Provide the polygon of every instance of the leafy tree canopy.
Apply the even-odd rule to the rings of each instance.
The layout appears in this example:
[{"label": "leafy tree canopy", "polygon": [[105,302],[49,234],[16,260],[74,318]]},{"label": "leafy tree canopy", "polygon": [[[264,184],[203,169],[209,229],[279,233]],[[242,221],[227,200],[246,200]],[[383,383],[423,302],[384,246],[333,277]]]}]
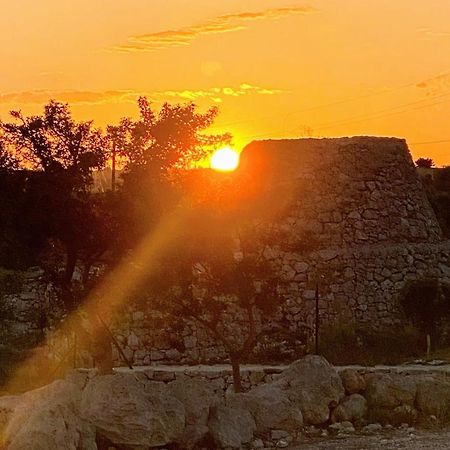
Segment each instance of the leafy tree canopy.
[{"label": "leafy tree canopy", "polygon": [[72,185],[83,189],[89,184],[91,171],[95,169],[100,169],[104,166],[106,158],[106,141],[100,130],[94,128],[92,121],[77,122],[73,119],[69,106],[52,100],[44,108],[43,114],[25,117],[21,111],[11,111],[11,116],[15,121],[1,124],[6,140],[15,147],[24,167],[51,173],[59,173],[64,172],[71,177]]},{"label": "leafy tree canopy", "polygon": [[420,158],[415,161],[417,167],[424,168],[431,168],[435,165],[433,160],[430,158]]}]

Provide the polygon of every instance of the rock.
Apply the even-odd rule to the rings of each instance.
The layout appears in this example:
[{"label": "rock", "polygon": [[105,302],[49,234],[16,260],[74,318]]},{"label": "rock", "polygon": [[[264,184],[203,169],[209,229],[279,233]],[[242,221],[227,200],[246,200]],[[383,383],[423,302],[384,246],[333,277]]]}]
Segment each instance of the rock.
[{"label": "rock", "polygon": [[366,388],[366,383],[365,379],[358,371],[351,369],[345,369],[339,373],[343,384],[343,386],[347,395],[356,394],[363,392]]},{"label": "rock", "polygon": [[284,439],[290,436],[289,432],[288,432],[284,430],[278,430],[276,429],[271,431],[271,439],[273,440],[277,440]]},{"label": "rock", "polygon": [[253,434],[256,429],[256,425],[251,413],[243,409],[234,408],[224,405],[219,405],[213,409],[208,424],[211,435],[216,445],[220,448],[228,447],[235,448],[240,448],[243,444],[247,444],[253,440]]},{"label": "rock", "polygon": [[350,421],[344,421],[342,422],[337,422],[333,424],[328,427],[329,431],[333,434],[344,434],[355,433],[355,429]]},{"label": "rock", "polygon": [[96,450],[94,429],[80,418],[79,409],[81,397],[81,389],[75,384],[60,379],[42,388],[28,392],[22,396],[20,402],[15,409],[4,432],[4,439],[9,450],[73,450],[79,448],[85,450]]},{"label": "rock", "polygon": [[288,397],[287,393],[272,383],[259,386],[244,394],[230,394],[227,398],[227,403],[229,406],[244,409],[250,412],[254,418],[258,432],[263,432],[274,429],[280,429],[292,431],[302,427],[303,423],[303,417],[299,407],[292,402]]},{"label": "rock", "polygon": [[276,444],[276,448],[287,448],[289,446],[289,442],[285,439],[280,439]]},{"label": "rock", "polygon": [[16,408],[20,405],[23,400],[22,396],[6,396],[0,397],[0,437],[2,434],[4,429],[10,420]]},{"label": "rock", "polygon": [[128,347],[133,350],[138,350],[140,347],[140,341],[139,339],[134,332],[131,332],[129,336],[128,337],[127,344],[128,342]]},{"label": "rock", "polygon": [[203,380],[195,379],[185,376],[178,376],[176,380],[168,384],[168,388],[172,396],[179,400],[185,407],[186,427],[182,435],[177,438],[176,442],[184,448],[194,448],[197,442],[204,438],[209,431],[207,425],[211,406],[217,405],[219,401],[217,396],[212,389],[211,384]]},{"label": "rock", "polygon": [[95,427],[97,434],[109,440],[113,445],[133,447],[146,447],[161,446],[173,442],[182,434],[185,424],[185,409],[182,403],[171,395],[167,387],[160,383],[150,383],[145,386],[141,383],[131,374],[116,374],[96,377],[89,382],[83,392],[81,403],[81,415]]},{"label": "rock", "polygon": [[413,407],[409,405],[403,405],[396,407],[391,413],[390,411],[386,412],[387,416],[383,422],[388,422],[394,425],[398,425],[404,423],[415,423],[418,417],[418,411]]},{"label": "rock", "polygon": [[260,449],[264,448],[264,443],[261,438],[260,440],[259,438],[252,441],[251,446],[251,448],[256,449]]},{"label": "rock", "polygon": [[[374,374],[367,379],[367,387],[365,394],[368,403],[369,413],[369,418],[376,422],[396,424],[403,416],[410,417],[414,416],[414,403],[417,389],[416,382],[412,377],[398,374]],[[406,406],[410,408],[400,408]]]},{"label": "rock", "polygon": [[383,428],[381,424],[377,423],[372,423],[367,425],[360,431],[364,434],[368,435],[373,434],[382,430]]},{"label": "rock", "polygon": [[330,407],[333,403],[337,404],[344,395],[344,390],[341,379],[335,369],[323,358],[319,356],[309,355],[304,358],[293,363],[289,368],[285,370],[273,384],[278,386],[285,391],[291,402],[299,408],[302,413],[305,424],[319,425],[327,422],[330,415]]},{"label": "rock", "polygon": [[450,383],[447,381],[441,380],[431,377],[427,377],[419,381],[417,385],[416,407],[423,416],[433,416],[440,421],[444,422],[450,420]]},{"label": "rock", "polygon": [[342,422],[347,421],[354,423],[363,419],[367,416],[367,401],[362,395],[358,394],[352,394],[351,396],[345,397],[332,414],[332,421],[338,422]]}]

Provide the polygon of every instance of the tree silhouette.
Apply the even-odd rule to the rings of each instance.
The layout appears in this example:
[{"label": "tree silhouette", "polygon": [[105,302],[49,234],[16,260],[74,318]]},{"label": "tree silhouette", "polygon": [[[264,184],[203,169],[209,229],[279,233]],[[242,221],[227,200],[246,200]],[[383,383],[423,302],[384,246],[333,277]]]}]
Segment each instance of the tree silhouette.
[{"label": "tree silhouette", "polygon": [[94,213],[91,208],[91,193],[92,171],[103,167],[106,159],[106,140],[100,130],[94,128],[92,122],[75,122],[67,104],[50,101],[44,108],[43,114],[26,117],[19,111],[11,111],[12,122],[1,124],[6,142],[15,149],[28,173],[25,183],[24,210],[26,214],[25,234],[28,246],[38,253],[49,245],[56,249],[52,242],[60,241],[64,249],[64,255],[61,255],[59,265],[66,265],[61,278],[59,267],[55,267],[53,275],[63,288],[65,303],[68,308],[73,307],[73,299],[70,293],[70,284],[77,261],[82,251],[86,251],[92,242],[98,243],[97,238],[91,238],[96,229],[92,226]]},{"label": "tree silhouette", "polygon": [[422,168],[432,168],[434,165],[434,161],[430,158],[420,158],[415,161],[417,167]]}]

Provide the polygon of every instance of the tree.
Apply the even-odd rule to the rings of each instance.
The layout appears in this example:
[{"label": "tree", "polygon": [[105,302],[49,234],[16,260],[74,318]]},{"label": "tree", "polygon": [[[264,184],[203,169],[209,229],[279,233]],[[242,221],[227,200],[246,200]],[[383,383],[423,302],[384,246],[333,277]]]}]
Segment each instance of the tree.
[{"label": "tree", "polygon": [[10,173],[12,171],[18,169],[19,165],[19,161],[7,150],[7,146],[4,137],[0,136],[0,174]]},{"label": "tree", "polygon": [[[22,163],[29,170],[24,189],[24,210],[27,216],[23,218],[23,233],[29,247],[34,249],[36,254],[48,247],[56,249],[55,242],[60,242],[65,250],[53,273],[54,279],[62,285],[67,308],[73,307],[73,299],[70,293],[70,285],[74,270],[81,253],[89,250],[94,242],[96,247],[100,240],[92,237],[96,230],[92,225],[95,213],[92,209],[90,186],[92,181],[92,171],[103,167],[106,159],[106,140],[100,130],[94,128],[92,122],[75,122],[67,104],[50,101],[44,108],[43,114],[26,117],[19,111],[11,111],[14,122],[1,124],[1,128],[8,144],[14,148]],[[60,264],[65,265],[64,275],[60,278]]]},{"label": "tree", "polygon": [[212,124],[219,110],[212,108],[205,113],[198,113],[196,104],[172,105],[165,103],[158,112],[153,110],[148,100],[142,96],[138,102],[140,114],[137,120],[123,118],[117,126],[108,130],[115,135],[116,153],[124,158],[125,164],[123,175],[123,185],[119,191],[122,221],[128,232],[123,235],[127,238],[126,246],[132,246],[160,222],[161,218],[175,209],[183,200],[185,193],[184,179],[186,172],[215,148],[230,142],[232,137],[228,134],[208,135],[203,133]]},{"label": "tree", "polygon": [[183,228],[170,254],[161,260],[160,268],[149,281],[147,288],[151,298],[152,307],[165,315],[171,323],[176,317],[185,322],[201,327],[224,348],[229,357],[232,368],[234,388],[237,393],[241,391],[240,365],[252,352],[265,331],[264,323],[271,318],[273,313],[279,305],[279,299],[277,293],[278,279],[272,267],[262,255],[262,249],[255,252],[247,249],[241,240],[237,246],[237,229],[233,229],[229,218],[210,210],[195,210]]},{"label": "tree", "polygon": [[415,161],[417,167],[422,168],[431,168],[435,165],[433,160],[430,158],[420,158]]},{"label": "tree", "polygon": [[163,175],[175,168],[186,168],[206,157],[210,149],[230,142],[231,138],[230,134],[206,135],[201,132],[211,126],[218,113],[218,108],[211,108],[205,113],[197,113],[197,106],[193,103],[172,105],[168,103],[163,104],[160,111],[156,113],[151,109],[151,105],[145,97],[141,97],[138,102],[140,110],[140,117],[138,121],[122,120],[123,127],[128,130],[129,138],[124,150],[129,159],[128,170],[138,167],[144,167],[156,176]]}]

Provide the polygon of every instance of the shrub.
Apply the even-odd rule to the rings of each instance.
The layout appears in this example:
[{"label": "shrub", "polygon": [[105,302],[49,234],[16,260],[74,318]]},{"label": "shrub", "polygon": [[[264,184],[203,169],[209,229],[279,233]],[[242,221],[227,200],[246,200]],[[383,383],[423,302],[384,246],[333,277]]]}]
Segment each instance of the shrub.
[{"label": "shrub", "polygon": [[341,365],[350,364],[372,365],[377,364],[397,364],[411,358],[417,357],[426,349],[418,329],[412,326],[408,326],[402,329],[385,328],[376,330],[366,327],[343,323],[339,323],[334,325],[323,328],[320,338],[320,353],[333,364]]}]

